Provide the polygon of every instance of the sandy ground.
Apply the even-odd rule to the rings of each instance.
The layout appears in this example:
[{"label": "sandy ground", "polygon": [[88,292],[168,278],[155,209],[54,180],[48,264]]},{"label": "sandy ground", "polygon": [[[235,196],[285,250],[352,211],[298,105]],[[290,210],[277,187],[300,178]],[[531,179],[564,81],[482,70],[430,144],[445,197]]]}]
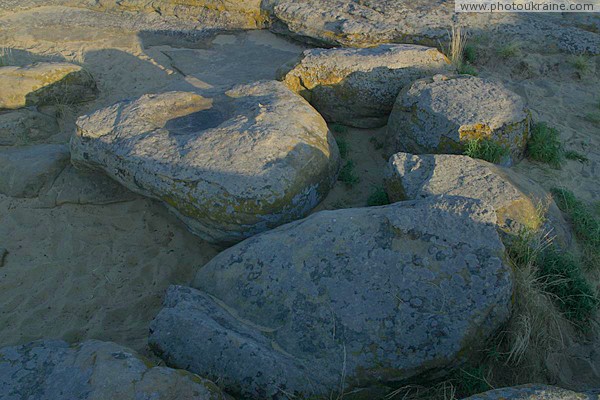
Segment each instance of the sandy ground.
[{"label": "sandy ground", "polygon": [[[0,347],[44,337],[61,338],[71,341],[93,338],[112,340],[145,352],[148,324],[159,310],[162,295],[168,284],[188,282],[196,271],[219,251],[189,234],[180,222],[157,203],[142,198],[108,205],[84,205],[68,204],[52,208],[41,208],[36,201],[0,197],[0,245],[9,251],[0,272]],[[56,7],[44,7],[34,10],[0,14],[0,48],[11,48],[10,62],[18,65],[41,60],[67,60],[84,65],[96,79],[102,92],[96,101],[71,109],[63,114],[61,138],[67,142],[76,116],[122,99],[165,90],[193,88],[203,90],[220,85],[274,78],[278,66],[300,53],[305,47],[264,31],[217,34],[206,32],[178,32],[167,24],[142,18],[130,19]],[[490,52],[478,65],[482,76],[491,76],[502,80],[527,99],[536,120],[543,120],[559,128],[566,146],[585,155],[589,162],[567,161],[560,171],[525,160],[514,168],[546,187],[566,186],[591,205],[600,200],[600,125],[585,119],[586,114],[600,111],[599,57],[590,59],[590,70],[579,77],[568,55],[521,54],[505,61],[495,56],[492,49],[500,45],[489,43]],[[348,129],[334,134],[346,141],[360,182],[351,188],[339,182],[329,196],[316,210],[364,206],[370,194],[382,184],[382,171],[389,153],[385,147],[385,128],[375,130]],[[192,29],[181,22],[177,30]]]}]

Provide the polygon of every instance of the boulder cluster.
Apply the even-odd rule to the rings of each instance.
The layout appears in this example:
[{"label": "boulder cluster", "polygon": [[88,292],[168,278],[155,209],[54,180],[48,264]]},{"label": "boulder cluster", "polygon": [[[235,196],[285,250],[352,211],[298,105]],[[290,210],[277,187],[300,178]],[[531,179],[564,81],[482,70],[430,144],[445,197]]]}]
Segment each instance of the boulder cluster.
[{"label": "boulder cluster", "polygon": [[[56,106],[91,100],[98,92],[92,76],[76,64],[40,63],[25,67],[0,67],[0,193],[15,197],[48,197],[55,203],[93,201],[94,189],[76,190],[69,186],[79,170],[97,174],[102,185],[115,185],[114,196],[95,200],[108,202],[125,195],[113,181],[138,194],[163,202],[194,234],[207,241],[229,247],[200,269],[189,286],[171,286],[150,328],[149,347],[170,366],[156,366],[120,344],[91,340],[73,346],[61,341],[42,341],[0,349],[0,399],[40,398],[63,399],[135,398],[228,399],[230,394],[249,399],[380,397],[389,389],[420,379],[441,378],[472,359],[476,349],[503,326],[510,316],[514,283],[501,238],[549,222],[562,242],[569,242],[568,233],[560,230],[560,212],[550,203],[548,222],[537,219],[537,202],[544,199],[543,189],[505,167],[461,155],[468,140],[487,139],[506,149],[513,164],[523,157],[531,120],[524,99],[498,82],[457,73],[448,59],[437,49],[421,45],[444,35],[439,26],[449,2],[426,10],[427,19],[411,24],[419,15],[400,12],[405,1],[264,1],[238,2],[214,0],[197,5],[204,10],[212,6],[253,28],[263,26],[269,18],[276,18],[271,29],[325,45],[358,47],[312,49],[280,69],[279,79],[208,90],[150,93],[110,105],[78,118],[69,146],[47,143],[57,129]],[[327,122],[366,128],[386,126],[391,157],[384,175],[390,205],[311,213],[336,183],[341,154]],[[536,386],[492,391],[470,399],[572,398],[556,389]],[[143,2],[172,15],[182,6],[176,1]],[[138,10],[141,2],[125,1],[123,5]],[[268,11],[254,12],[259,3]],[[386,18],[391,12],[404,18]],[[400,41],[422,44],[388,44]]]}]

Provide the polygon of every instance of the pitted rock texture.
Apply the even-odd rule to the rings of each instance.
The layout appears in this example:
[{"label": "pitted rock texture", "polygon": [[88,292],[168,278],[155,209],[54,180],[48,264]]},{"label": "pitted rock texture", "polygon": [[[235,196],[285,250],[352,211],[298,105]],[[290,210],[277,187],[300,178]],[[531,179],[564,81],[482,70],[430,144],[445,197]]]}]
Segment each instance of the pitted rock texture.
[{"label": "pitted rock texture", "polygon": [[298,39],[319,44],[325,44],[330,46],[367,47],[383,43],[398,42],[435,45],[437,40],[446,36],[447,28],[452,22],[453,4],[445,1],[432,1],[366,0],[265,0],[266,8],[270,10],[275,19],[271,29],[276,32],[288,34]]},{"label": "pitted rock texture", "polygon": [[43,62],[22,67],[10,66],[0,67],[0,86],[2,90],[0,94],[0,109],[16,109],[33,105],[64,104],[72,104],[93,99],[97,92],[96,84],[90,74],[80,66],[67,63],[59,63]]},{"label": "pitted rock texture", "polygon": [[18,400],[25,399],[48,400],[94,400],[117,399],[156,400],[178,399],[203,400],[225,400],[229,397],[224,395],[214,383],[184,371],[154,366],[147,360],[141,358],[132,350],[114,343],[91,340],[75,345],[70,345],[65,342],[56,340],[42,340],[19,346],[0,348],[0,400]]},{"label": "pitted rock texture", "polygon": [[0,112],[0,146],[8,146],[34,144],[43,142],[60,132],[58,122],[54,116],[42,113],[32,109],[20,109],[15,111]]},{"label": "pitted rock texture", "polygon": [[304,217],[323,199],[335,181],[339,164],[339,155],[337,146],[323,118],[300,96],[292,92],[279,82],[265,81],[258,83],[238,86],[224,93],[217,93],[212,97],[203,97],[193,92],[170,92],[154,95],[145,95],[133,101],[125,101],[80,118],[77,123],[77,134],[70,140],[73,164],[102,170],[134,192],[161,200],[185,222],[192,232],[208,241],[232,243],[290,221]]},{"label": "pitted rock texture", "polygon": [[0,193],[14,197],[35,197],[51,187],[57,177],[69,163],[69,151],[67,146],[56,144],[43,144],[23,147],[12,147],[0,149]]},{"label": "pitted rock texture", "polygon": [[377,127],[385,125],[400,90],[418,79],[440,73],[452,73],[453,69],[448,59],[436,49],[417,45],[382,45],[374,48],[358,49],[313,49],[305,51],[299,61],[289,67],[282,79],[287,86],[304,97],[329,121],[362,128]]},{"label": "pitted rock texture", "polygon": [[192,285],[197,289],[174,286],[169,289],[163,309],[151,324],[150,344],[168,363],[208,377],[219,376],[226,390],[248,397],[285,399],[289,395],[337,397],[341,390],[372,389],[374,385],[392,382],[398,383],[415,376],[429,373],[444,374],[464,363],[473,349],[500,326],[509,317],[512,288],[511,270],[503,261],[504,249],[494,225],[496,218],[492,209],[475,200],[449,196],[444,198],[404,202],[378,207],[324,211],[249,239],[219,254],[199,271]]},{"label": "pitted rock texture", "polygon": [[492,35],[500,39],[518,37],[534,48],[549,50],[558,49],[576,54],[600,54],[600,36],[596,33],[586,31],[575,26],[566,18],[537,13],[496,13],[492,14],[470,13],[462,13],[456,15],[453,1],[447,0],[263,0],[263,6],[272,16],[271,29],[276,32],[289,35],[299,40],[319,45],[354,47],[370,47],[384,43],[410,43],[434,46],[447,43],[450,27],[457,23],[465,27],[475,36]]},{"label": "pitted rock texture", "polygon": [[[568,227],[552,198],[544,189],[531,180],[513,171],[482,160],[460,155],[438,155],[430,154],[416,155],[405,153],[397,153],[390,158],[386,172],[386,190],[391,201],[399,201],[409,199],[418,199],[442,195],[450,195],[478,199],[492,206],[496,210],[498,226],[507,233],[518,234],[523,228],[536,230],[542,228],[542,224],[549,224],[544,228],[564,246],[568,246],[571,241]],[[539,207],[547,208],[546,221],[542,221],[539,214]]]},{"label": "pitted rock texture", "polygon": [[522,98],[499,83],[471,76],[463,75],[449,76],[437,75],[432,78],[426,78],[417,81],[399,94],[388,122],[388,134],[395,142],[397,150],[419,154],[426,153],[462,153],[464,145],[470,139],[489,139],[508,149],[512,159],[519,159],[523,156],[529,134],[530,122],[529,113]]},{"label": "pitted rock texture", "polygon": [[251,29],[264,28],[269,18],[268,13],[260,8],[262,0],[5,0],[0,6],[0,12],[4,9],[13,10],[24,10],[37,7],[52,6],[64,6],[72,8],[80,8],[103,12],[136,14],[135,18],[146,15],[164,19],[171,18],[193,22],[202,22],[202,27],[218,27],[226,29]]},{"label": "pitted rock texture", "polygon": [[598,400],[600,396],[593,394],[578,393],[557,387],[544,385],[534,385],[532,384],[513,387],[509,387],[493,390],[465,398],[464,400]]}]

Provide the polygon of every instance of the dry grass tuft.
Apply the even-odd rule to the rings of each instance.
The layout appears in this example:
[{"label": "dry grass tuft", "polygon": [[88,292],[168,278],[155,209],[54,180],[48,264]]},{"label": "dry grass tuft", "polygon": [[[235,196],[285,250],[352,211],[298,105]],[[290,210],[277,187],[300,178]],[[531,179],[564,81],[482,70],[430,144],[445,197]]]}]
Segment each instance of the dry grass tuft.
[{"label": "dry grass tuft", "polygon": [[4,47],[0,47],[0,67],[9,65],[14,62],[13,61],[12,50],[13,49]]}]

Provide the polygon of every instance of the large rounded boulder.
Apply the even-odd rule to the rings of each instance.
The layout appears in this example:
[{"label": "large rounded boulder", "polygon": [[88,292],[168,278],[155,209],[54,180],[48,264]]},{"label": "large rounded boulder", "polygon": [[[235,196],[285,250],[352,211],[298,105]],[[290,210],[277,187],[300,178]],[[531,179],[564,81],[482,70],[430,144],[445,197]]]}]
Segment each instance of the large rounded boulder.
[{"label": "large rounded boulder", "polygon": [[418,79],[440,73],[449,73],[453,70],[448,59],[436,49],[417,45],[382,45],[374,48],[354,49],[313,49],[305,51],[299,61],[289,67],[282,79],[288,87],[304,97],[329,121],[364,128],[377,127],[385,125],[400,90]]},{"label": "large rounded boulder", "polygon": [[508,150],[512,159],[519,159],[523,156],[529,134],[530,116],[523,99],[500,83],[467,75],[446,76],[437,74],[436,76],[419,80],[401,92],[395,104],[388,122],[388,135],[394,142],[397,150],[416,154],[429,153],[462,153],[467,141],[486,139],[494,142]]},{"label": "large rounded boulder", "polygon": [[320,212],[249,239],[221,253],[199,271],[191,288],[173,286],[168,291],[163,308],[151,325],[150,345],[167,363],[209,377],[218,377],[226,389],[241,396],[259,399],[340,395],[349,391],[370,393],[377,385],[400,384],[419,375],[443,375],[465,362],[478,346],[509,318],[512,288],[511,269],[503,262],[504,248],[494,226],[496,213],[476,200],[449,197],[397,203],[386,206]]},{"label": "large rounded boulder", "polygon": [[0,400],[23,399],[84,400],[119,399],[154,400],[182,399],[197,400],[229,400],[214,383],[185,371],[156,366],[127,348],[114,343],[91,340],[75,345],[57,340],[41,340],[18,346],[0,348]]},{"label": "large rounded boulder", "polygon": [[532,180],[509,169],[481,160],[461,155],[431,154],[416,155],[405,153],[397,153],[390,158],[385,175],[386,191],[391,201],[411,200],[444,195],[461,196],[480,200],[494,208],[497,215],[497,224],[502,231],[515,236],[525,230],[537,230],[541,228],[550,233],[562,246],[569,247],[571,240],[568,227],[560,211],[548,192]]},{"label": "large rounded boulder", "polygon": [[238,86],[225,92],[204,97],[192,92],[171,92],[154,95],[145,95],[133,101],[125,101],[80,118],[77,123],[77,132],[71,141],[72,160],[75,165],[100,169],[133,191],[162,201],[183,220],[193,233],[211,242],[232,243],[307,215],[325,196],[335,181],[339,163],[338,149],[325,121],[303,98],[292,92],[279,82],[266,81],[253,84]]}]

